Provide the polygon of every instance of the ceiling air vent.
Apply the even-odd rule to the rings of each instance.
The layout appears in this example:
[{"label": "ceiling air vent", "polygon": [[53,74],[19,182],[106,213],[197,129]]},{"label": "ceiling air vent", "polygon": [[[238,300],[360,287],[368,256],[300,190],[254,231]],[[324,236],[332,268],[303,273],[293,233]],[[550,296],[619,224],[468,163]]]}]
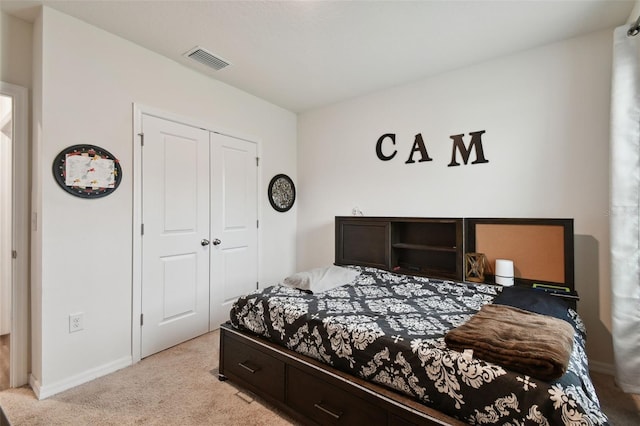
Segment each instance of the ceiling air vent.
[{"label": "ceiling air vent", "polygon": [[198,46],[183,54],[185,56],[201,63],[217,71],[227,67],[230,63],[202,48]]}]

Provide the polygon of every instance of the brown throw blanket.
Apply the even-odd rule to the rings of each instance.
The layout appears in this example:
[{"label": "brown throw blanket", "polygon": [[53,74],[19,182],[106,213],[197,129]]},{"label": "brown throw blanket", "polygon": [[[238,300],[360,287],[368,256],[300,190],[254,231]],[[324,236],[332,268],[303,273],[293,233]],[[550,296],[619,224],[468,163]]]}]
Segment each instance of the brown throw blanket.
[{"label": "brown throw blanket", "polygon": [[508,306],[489,304],[484,306],[464,324],[448,332],[445,337],[445,342],[450,348],[460,351],[472,348],[474,357],[502,365],[507,368],[542,380],[549,381],[559,378],[566,372],[573,345],[574,328],[568,323],[559,319],[522,310]]}]

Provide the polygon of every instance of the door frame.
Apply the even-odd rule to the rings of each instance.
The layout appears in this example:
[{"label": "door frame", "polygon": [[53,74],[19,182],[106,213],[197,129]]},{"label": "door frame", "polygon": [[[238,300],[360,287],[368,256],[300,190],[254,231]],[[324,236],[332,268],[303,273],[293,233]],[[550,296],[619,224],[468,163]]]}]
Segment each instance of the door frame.
[{"label": "door frame", "polygon": [[[260,158],[262,145],[260,139],[252,136],[242,136],[238,132],[225,130],[219,126],[197,120],[138,103],[133,103],[133,132],[132,137],[133,153],[132,176],[133,183],[132,240],[132,307],[131,316],[132,322],[131,344],[132,364],[141,361],[141,327],[140,320],[142,312],[142,237],[141,233],[142,223],[142,147],[141,143],[142,123],[142,116],[147,115],[189,126],[196,127],[212,132],[251,142],[256,144],[258,158]],[[257,180],[257,216],[259,221],[261,220],[262,178],[258,167]],[[258,278],[261,274],[260,254],[261,228],[257,228],[257,265]]]},{"label": "door frame", "polygon": [[12,161],[12,248],[17,254],[12,263],[11,301],[10,374],[9,383],[10,387],[17,387],[28,383],[28,358],[29,348],[28,331],[30,326],[29,309],[29,290],[30,286],[29,275],[30,253],[29,245],[31,181],[30,146],[28,127],[29,118],[28,97],[29,92],[27,88],[0,81],[0,92],[13,98],[13,113]]}]

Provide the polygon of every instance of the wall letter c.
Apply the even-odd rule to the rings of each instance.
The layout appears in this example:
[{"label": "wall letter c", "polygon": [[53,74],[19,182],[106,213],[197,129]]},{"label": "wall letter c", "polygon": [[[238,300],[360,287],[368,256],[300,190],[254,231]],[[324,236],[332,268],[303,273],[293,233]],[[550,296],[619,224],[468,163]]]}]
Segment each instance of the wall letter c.
[{"label": "wall letter c", "polygon": [[382,143],[386,137],[390,139],[393,145],[395,145],[395,134],[391,133],[388,133],[381,136],[378,140],[376,146],[376,153],[378,158],[383,161],[388,161],[394,158],[397,153],[397,150],[394,150],[392,154],[388,156],[384,155],[382,151]]}]

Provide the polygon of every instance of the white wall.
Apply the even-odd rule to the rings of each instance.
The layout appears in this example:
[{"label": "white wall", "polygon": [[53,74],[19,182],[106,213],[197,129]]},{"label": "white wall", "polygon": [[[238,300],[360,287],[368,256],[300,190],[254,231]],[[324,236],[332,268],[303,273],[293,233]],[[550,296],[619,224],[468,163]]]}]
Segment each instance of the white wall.
[{"label": "white wall", "polygon": [[[132,294],[132,124],[132,106],[134,102],[211,125],[216,129],[258,140],[261,146],[260,189],[260,280],[263,285],[272,282],[295,270],[296,209],[286,214],[277,213],[269,206],[265,187],[272,175],[282,172],[296,178],[296,118],[294,114],[224,84],[217,82],[129,42],[45,6],[41,19],[35,23],[35,34],[41,32],[41,48],[33,49],[41,58],[33,89],[42,114],[35,112],[34,207],[39,218],[39,230],[35,235],[34,259],[41,256],[41,269],[33,274],[36,308],[42,313],[34,315],[34,336],[34,362],[33,385],[41,398],[126,365],[131,360]],[[73,197],[58,187],[51,173],[52,160],[64,147],[81,143],[102,146],[120,159],[124,178],[118,190],[105,198],[90,200]],[[68,333],[68,315],[76,312],[84,312],[84,331]],[[38,83],[42,92],[34,90]]]},{"label": "white wall", "polygon": [[627,20],[627,23],[630,24],[636,22],[636,21],[640,15],[640,0],[636,0],[634,7],[631,12]]},{"label": "white wall", "polygon": [[[610,304],[608,206],[608,157],[611,44],[611,31],[605,31],[502,58],[302,114],[298,121],[298,164],[299,186],[298,224],[298,270],[332,263],[334,259],[333,219],[335,215],[349,215],[355,205],[370,216],[483,217],[566,217],[575,219],[576,287],[582,297],[579,308],[589,330],[588,353],[594,364],[609,368],[613,361],[610,332]],[[463,133],[468,144],[469,132],[485,130],[482,141],[488,163],[450,167],[452,144],[450,136]],[[376,140],[385,133],[396,133],[397,157],[387,162],[380,161],[375,153]],[[406,164],[416,133],[422,134],[431,162]],[[387,142],[384,152],[391,153],[393,146]]]},{"label": "white wall", "polygon": [[31,170],[32,174],[31,187],[31,217],[32,221],[31,232],[31,256],[30,260],[31,294],[31,377],[38,381],[42,376],[43,335],[42,325],[43,321],[42,308],[42,233],[41,214],[37,214],[42,211],[42,176],[42,164],[41,155],[43,138],[42,134],[43,90],[42,86],[44,69],[43,52],[43,21],[41,13],[36,19],[33,25],[33,45],[32,49],[33,67],[32,72],[33,76],[32,85],[32,136],[31,145],[32,155]]},{"label": "white wall", "polygon": [[0,50],[1,54],[0,67],[0,80],[12,84],[30,88],[32,75],[31,69],[32,67],[32,24],[2,12],[0,12]]}]

